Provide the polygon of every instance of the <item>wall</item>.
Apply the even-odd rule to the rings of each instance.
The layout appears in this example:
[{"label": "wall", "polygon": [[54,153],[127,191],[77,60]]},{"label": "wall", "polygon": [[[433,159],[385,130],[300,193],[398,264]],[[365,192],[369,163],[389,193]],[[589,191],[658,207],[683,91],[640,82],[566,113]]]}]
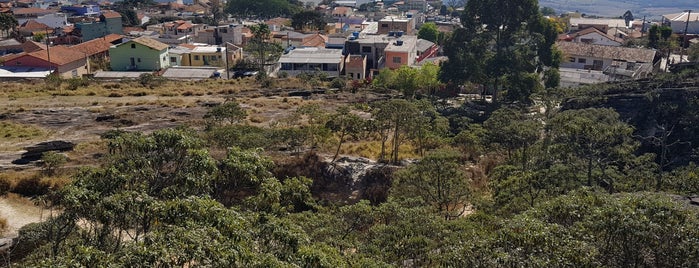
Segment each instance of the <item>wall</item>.
[{"label": "wall", "polygon": [[601,35],[601,34],[595,32],[587,34],[580,36],[575,37],[575,42],[580,43],[588,43],[581,40],[591,40],[593,45],[594,44],[602,45],[615,46],[620,46],[621,44]]},{"label": "wall", "polygon": [[[169,66],[169,58],[167,54],[167,49],[160,51],[155,50],[137,43],[130,41],[131,42],[124,43],[114,48],[110,48],[109,55],[110,53],[110,65],[112,70],[117,71],[139,70],[146,71],[150,71],[162,69]],[[135,68],[131,68],[131,58],[134,59]],[[131,44],[135,44],[135,48],[131,48]]]}]

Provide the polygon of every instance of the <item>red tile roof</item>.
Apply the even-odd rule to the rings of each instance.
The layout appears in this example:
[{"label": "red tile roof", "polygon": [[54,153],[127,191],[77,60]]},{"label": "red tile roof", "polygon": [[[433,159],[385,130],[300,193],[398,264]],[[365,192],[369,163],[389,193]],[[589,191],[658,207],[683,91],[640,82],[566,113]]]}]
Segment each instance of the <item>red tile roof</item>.
[{"label": "red tile roof", "polygon": [[22,46],[24,52],[32,52],[40,50],[46,49],[46,44],[40,43],[32,40],[28,40],[23,43]]},{"label": "red tile roof", "polygon": [[44,30],[51,29],[48,25],[38,22],[35,20],[29,20],[20,25],[20,29],[31,31],[40,30]]},{"label": "red tile roof", "polygon": [[[17,59],[23,57],[30,57],[37,58],[41,60],[46,61],[59,66],[68,64],[85,58],[85,54],[63,46],[55,46],[49,48],[49,51],[45,50],[45,49],[27,53],[25,52],[11,56],[9,58],[3,58],[7,61]],[[50,61],[48,60],[50,55]]]},{"label": "red tile roof", "polygon": [[103,11],[102,14],[105,18],[120,18],[122,17],[120,13],[112,11]]},{"label": "red tile roof", "polygon": [[109,42],[101,38],[97,38],[77,45],[71,46],[69,48],[78,52],[91,56],[101,53],[107,52],[112,44]]},{"label": "red tile roof", "polygon": [[102,38],[103,39],[107,42],[109,43],[113,43],[118,40],[120,40],[124,37],[122,35],[116,34],[110,34]]},{"label": "red tile roof", "polygon": [[21,15],[40,14],[47,14],[52,13],[55,11],[45,9],[37,8],[18,8],[11,11],[16,15]]}]

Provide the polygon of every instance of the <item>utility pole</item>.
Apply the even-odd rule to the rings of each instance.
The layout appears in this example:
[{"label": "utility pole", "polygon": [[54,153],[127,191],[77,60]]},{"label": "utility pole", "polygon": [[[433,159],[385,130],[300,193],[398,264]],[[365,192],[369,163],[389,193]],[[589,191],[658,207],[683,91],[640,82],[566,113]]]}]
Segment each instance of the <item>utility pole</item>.
[{"label": "utility pole", "polygon": [[47,59],[49,64],[49,68],[52,69],[51,65],[50,54],[49,34],[49,30],[47,27],[46,29],[46,33],[45,37],[46,41]]},{"label": "utility pole", "polygon": [[225,59],[226,65],[227,79],[230,79],[230,75],[229,60],[228,42],[225,42]]},{"label": "utility pole", "polygon": [[687,11],[687,17],[685,25],[683,37],[681,46],[682,50],[680,57],[679,63],[682,63],[684,54],[685,54],[686,48],[685,50],[685,45],[687,42],[687,38],[688,24],[690,19],[691,13],[692,10],[685,10],[686,13]]},{"label": "utility pole", "polygon": [[643,37],[646,30],[646,16],[644,15],[642,23],[641,33],[641,37]]}]

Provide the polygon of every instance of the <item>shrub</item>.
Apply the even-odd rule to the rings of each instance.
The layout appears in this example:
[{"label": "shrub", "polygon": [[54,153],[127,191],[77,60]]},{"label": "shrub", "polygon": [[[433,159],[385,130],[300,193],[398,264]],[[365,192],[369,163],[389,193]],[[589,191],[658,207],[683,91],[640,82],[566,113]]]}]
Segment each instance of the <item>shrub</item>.
[{"label": "shrub", "polygon": [[31,197],[36,196],[43,195],[49,192],[50,184],[41,180],[40,178],[36,177],[32,177],[30,178],[21,179],[14,188],[12,192],[25,196]]},{"label": "shrub", "polygon": [[346,82],[344,79],[337,77],[339,78],[334,78],[331,82],[331,87],[334,88],[342,89],[346,87]]},{"label": "shrub", "polygon": [[5,177],[0,177],[0,196],[3,195],[4,195],[11,190],[12,185],[9,179]]},{"label": "shrub", "polygon": [[89,79],[81,78],[74,77],[67,80],[68,84],[67,90],[76,90],[81,87],[84,87],[89,86],[90,82],[90,80]]},{"label": "shrub", "polygon": [[157,87],[163,84],[165,80],[162,77],[153,75],[149,73],[144,73],[146,74],[141,74],[139,77],[139,82],[142,86],[152,88]]},{"label": "shrub", "polygon": [[46,90],[50,90],[59,89],[62,83],[63,83],[63,79],[57,74],[53,73],[49,75],[48,75],[45,80],[45,86]]},{"label": "shrub", "polygon": [[60,153],[54,151],[44,152],[41,158],[42,162],[41,163],[43,173],[48,176],[52,176],[56,174],[56,173],[67,161],[67,157]]}]

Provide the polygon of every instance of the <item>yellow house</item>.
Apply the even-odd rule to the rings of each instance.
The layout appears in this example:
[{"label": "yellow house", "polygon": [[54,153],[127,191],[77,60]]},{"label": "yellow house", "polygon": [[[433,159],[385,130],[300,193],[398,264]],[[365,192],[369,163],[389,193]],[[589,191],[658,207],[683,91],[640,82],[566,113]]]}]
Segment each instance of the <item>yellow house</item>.
[{"label": "yellow house", "polygon": [[221,67],[225,66],[226,62],[225,61],[226,51],[224,47],[213,47],[208,46],[204,47],[196,47],[186,54],[182,55],[181,66],[214,66]]}]

